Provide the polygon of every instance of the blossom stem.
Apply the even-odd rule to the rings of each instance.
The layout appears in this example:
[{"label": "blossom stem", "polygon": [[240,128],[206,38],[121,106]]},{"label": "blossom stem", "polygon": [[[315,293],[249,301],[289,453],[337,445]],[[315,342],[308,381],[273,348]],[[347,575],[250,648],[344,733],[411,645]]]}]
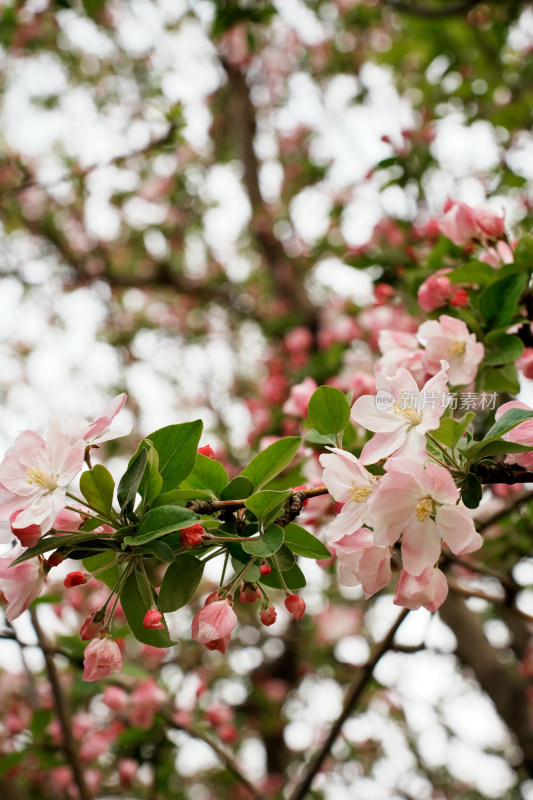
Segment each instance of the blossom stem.
[{"label": "blossom stem", "polygon": [[453,458],[449,456],[442,444],[430,433],[426,433],[426,435],[433,444],[438,447],[441,452],[443,456],[448,462],[448,463],[455,471],[459,472],[461,471],[458,465]]},{"label": "blossom stem", "polygon": [[224,595],[226,596],[233,593],[238,585],[243,580],[245,575],[249,569],[255,561],[256,557],[252,556],[248,562],[244,566],[230,582],[227,587],[224,591]]},{"label": "blossom stem", "polygon": [[283,577],[281,570],[279,566],[275,554],[272,557],[272,562],[283,589],[287,593],[291,593],[287,586]]},{"label": "blossom stem", "polygon": [[218,588],[221,588],[224,582],[227,568],[229,561],[229,552],[227,549],[226,551],[222,572],[220,582],[220,587]]},{"label": "blossom stem", "polygon": [[[99,518],[106,519],[114,527],[117,521],[119,521],[118,515],[114,514],[111,516],[102,512],[98,509],[89,503],[84,499],[78,497],[70,492],[66,492],[66,496],[70,498],[76,502],[84,505],[93,511],[97,514]],[[72,509],[76,511],[80,514],[80,509]]]}]

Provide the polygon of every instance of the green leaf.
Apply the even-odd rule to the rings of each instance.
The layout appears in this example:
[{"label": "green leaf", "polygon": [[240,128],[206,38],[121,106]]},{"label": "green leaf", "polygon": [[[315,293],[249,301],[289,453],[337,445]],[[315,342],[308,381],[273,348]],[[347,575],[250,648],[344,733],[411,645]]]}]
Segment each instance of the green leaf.
[{"label": "green leaf", "polygon": [[479,298],[479,309],[488,328],[500,327],[511,323],[514,317],[516,305],[526,285],[528,278],[524,273],[505,277],[495,281],[485,288]]},{"label": "green leaf", "polygon": [[446,274],[446,277],[453,283],[461,283],[484,284],[493,282],[498,277],[498,273],[495,268],[483,262],[477,261],[472,261]]},{"label": "green leaf", "polygon": [[155,540],[139,548],[141,553],[146,553],[155,557],[159,560],[165,562],[173,562],[175,558],[175,554],[173,550],[165,541]]},{"label": "green leaf", "polygon": [[520,390],[520,385],[517,370],[514,364],[508,364],[501,367],[495,367],[488,370],[484,376],[483,389],[487,392],[493,392],[513,394],[517,394]]},{"label": "green leaf", "polygon": [[285,528],[285,535],[284,544],[291,549],[293,553],[307,558],[318,559],[330,559],[332,556],[329,550],[320,540],[300,526],[294,523],[289,523]]},{"label": "green leaf", "polygon": [[192,599],[203,575],[205,563],[189,552],[178,556],[174,562],[166,570],[159,593],[158,606],[162,612],[170,612],[183,607]]},{"label": "green leaf", "polygon": [[334,434],[324,435],[320,434],[317,430],[311,429],[305,433],[304,437],[306,441],[312,444],[323,445],[329,445],[336,446],[336,438]]},{"label": "green leaf", "polygon": [[266,558],[271,556],[280,548],[283,543],[284,537],[284,532],[282,528],[277,525],[271,525],[260,538],[255,538],[244,540],[240,542],[242,548],[244,552],[254,556]]},{"label": "green leaf", "polygon": [[282,490],[284,491],[264,490],[253,494],[245,500],[245,506],[256,516],[259,521],[261,526],[265,527],[283,514],[283,508],[285,503],[292,493],[292,489]]},{"label": "green leaf", "polygon": [[461,490],[461,498],[464,504],[468,508],[473,509],[478,507],[481,501],[483,492],[481,484],[477,476],[470,472],[466,476],[465,481]]},{"label": "green leaf", "polygon": [[[510,442],[506,442],[499,439],[486,444],[475,453],[475,461],[495,455],[509,454],[514,453],[531,452],[532,448],[528,446]],[[469,460],[473,460],[471,456]]]},{"label": "green leaf", "polygon": [[513,408],[505,412],[495,423],[489,430],[483,440],[485,441],[490,438],[503,435],[522,422],[533,417],[533,412],[526,409]]},{"label": "green leaf", "polygon": [[[150,506],[160,493],[162,489],[163,481],[162,477],[159,471],[159,457],[155,448],[151,444],[147,450],[147,463],[139,488],[139,493],[143,499],[145,506]],[[144,441],[139,447],[145,447]]]},{"label": "green leaf", "polygon": [[194,524],[200,520],[199,516],[188,509],[178,506],[168,505],[153,509],[146,514],[141,520],[135,535],[126,536],[124,539],[125,544],[134,546],[143,545],[153,540],[161,537],[172,532],[177,531]]},{"label": "green leaf", "polygon": [[223,488],[228,484],[228,477],[226,471],[221,463],[202,454],[198,454],[194,469],[182,483],[182,488],[188,488],[199,489],[208,493],[213,497],[219,498]]},{"label": "green leaf", "polygon": [[250,478],[241,475],[234,478],[225,486],[221,492],[220,497],[223,500],[234,500],[245,499],[251,495],[254,490],[254,485]]},{"label": "green leaf", "polygon": [[132,511],[137,493],[147,464],[147,451],[143,448],[131,459],[127,469],[120,481],[118,486],[117,495],[118,500],[121,510],[125,513]]},{"label": "green leaf", "polygon": [[95,465],[92,469],[83,472],[80,478],[80,489],[83,495],[90,505],[102,513],[109,514],[112,508],[114,489],[115,485],[112,476],[106,468],[100,465]]},{"label": "green leaf", "polygon": [[456,421],[456,427],[454,433],[454,439],[453,446],[456,447],[466,431],[472,421],[475,417],[475,412],[467,412],[462,419]]},{"label": "green leaf", "polygon": [[288,466],[293,460],[302,441],[300,437],[285,437],[272,444],[256,455],[245,469],[241,473],[241,477],[246,477],[251,480],[256,490],[260,489]]},{"label": "green leaf", "polygon": [[308,405],[308,415],[315,429],[322,435],[335,434],[341,433],[348,424],[350,417],[350,406],[345,396],[342,391],[334,387],[328,386],[320,386],[313,394]]},{"label": "green leaf", "polygon": [[202,431],[203,425],[202,420],[167,426],[152,433],[144,440],[148,446],[151,442],[159,454],[159,471],[163,480],[162,492],[166,492],[178,488],[181,483],[192,471],[196,461],[198,445]]},{"label": "green leaf", "polygon": [[441,417],[439,427],[435,430],[431,431],[432,436],[442,444],[451,449],[454,447],[455,435],[455,430],[458,423],[453,417]]},{"label": "green leaf", "polygon": [[[302,571],[298,565],[294,564],[289,570],[283,571],[283,578],[287,587],[291,590],[295,591],[304,587],[305,587],[306,583],[305,577]],[[272,588],[281,589],[283,588],[275,568],[269,575],[261,576],[260,583]]]},{"label": "green leaf", "polygon": [[130,628],[134,636],[142,643],[161,648],[171,647],[174,643],[169,636],[164,619],[162,621],[165,625],[165,629],[144,629],[143,624],[144,616],[156,601],[155,592],[147,586],[142,575],[134,570],[125,581],[120,597],[121,605]]},{"label": "green leaf", "polygon": [[92,532],[86,532],[82,533],[61,535],[53,535],[42,538],[35,546],[24,551],[12,564],[21,563],[34,557],[49,551],[58,549],[65,550],[71,549],[84,542],[93,541],[100,545],[107,545],[107,540],[103,540]]},{"label": "green leaf", "polygon": [[[285,572],[291,570],[296,563],[296,557],[292,550],[287,545],[283,544],[280,549],[275,553],[275,560],[277,565],[281,572]],[[268,561],[274,570],[273,559],[272,557]]]},{"label": "green leaf", "polygon": [[[88,572],[92,573],[100,569],[108,564],[112,564],[116,560],[117,556],[116,551],[106,551],[87,557],[83,561],[83,566]],[[116,565],[101,572],[95,578],[102,582],[111,589],[114,588],[119,578],[119,569]]]},{"label": "green leaf", "polygon": [[533,271],[533,237],[528,234],[522,234],[514,249],[514,263],[523,268],[529,272]]},{"label": "green leaf", "polygon": [[499,365],[514,362],[523,354],[524,349],[524,345],[518,336],[507,334],[501,334],[497,339],[490,341],[490,334],[487,338],[490,344],[490,351],[485,353],[483,363],[487,365]]}]

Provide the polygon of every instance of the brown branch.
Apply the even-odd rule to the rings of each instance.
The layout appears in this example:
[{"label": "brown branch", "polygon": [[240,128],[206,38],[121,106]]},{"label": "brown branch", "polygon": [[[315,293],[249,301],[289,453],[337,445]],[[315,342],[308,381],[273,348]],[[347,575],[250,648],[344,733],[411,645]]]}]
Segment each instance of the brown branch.
[{"label": "brown branch", "polygon": [[533,491],[526,491],[511,497],[510,497],[497,511],[490,515],[485,517],[480,517],[477,521],[478,523],[477,528],[479,533],[481,533],[491,526],[497,523],[503,518],[513,511],[517,510],[518,506],[533,499]]},{"label": "brown branch", "polygon": [[251,794],[257,800],[265,800],[264,796],[248,779],[241,771],[230,753],[224,748],[205,733],[197,729],[184,724],[175,722],[170,716],[165,714],[164,718],[168,726],[175,729],[180,730],[192,737],[200,740],[207,744],[215,753],[220,759],[226,767]]},{"label": "brown branch", "polygon": [[514,464],[511,465],[502,463],[494,464],[479,463],[474,466],[472,470],[477,476],[482,484],[502,483],[510,485],[524,483],[533,483],[533,474],[524,468]]},{"label": "brown branch", "polygon": [[385,653],[392,648],[395,634],[409,613],[409,609],[404,608],[382,641],[373,646],[369,659],[365,665],[360,668],[355,679],[347,692],[342,712],[332,726],[326,739],[307,767],[300,781],[290,796],[288,800],[304,800],[307,796],[313,780],[329,753],[333,744],[340,732],[343,724],[347,720],[364,691],[373,674],[375,667]]},{"label": "brown branch", "polygon": [[523,752],[523,763],[530,776],[533,775],[533,733],[528,715],[529,704],[526,697],[526,684],[513,666],[501,662],[484,634],[481,621],[465,604],[466,603],[453,590],[439,610],[440,617],[453,632],[457,640],[456,654],[460,661],[472,668],[481,687],[493,702],[499,715],[514,734]]},{"label": "brown branch", "polygon": [[58,673],[47,641],[39,622],[35,608],[30,608],[31,619],[41,649],[45,660],[46,669],[51,686],[58,718],[62,733],[62,747],[73,774],[74,779],[78,789],[81,800],[93,800],[88,788],[76,745],[76,740],[73,734],[66,702],[60,682]]},{"label": "brown branch", "polygon": [[[192,500],[187,502],[187,507],[195,513],[206,515],[213,514],[222,511],[230,511],[245,508],[246,499],[237,499],[235,500]],[[304,500],[319,496],[329,494],[326,486],[320,486],[312,489],[299,490],[291,495],[288,499],[287,503],[294,508],[297,507],[293,504],[299,505],[299,514]]]}]

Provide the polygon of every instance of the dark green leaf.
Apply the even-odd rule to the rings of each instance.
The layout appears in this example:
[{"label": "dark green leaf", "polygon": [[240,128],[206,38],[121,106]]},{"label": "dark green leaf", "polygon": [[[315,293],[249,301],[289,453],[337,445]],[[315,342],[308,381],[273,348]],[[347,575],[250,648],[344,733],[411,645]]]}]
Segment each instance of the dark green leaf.
[{"label": "dark green leaf", "polygon": [[525,409],[514,408],[505,412],[495,423],[489,430],[483,440],[485,441],[490,438],[503,435],[520,423],[528,419],[533,418],[533,412]]},{"label": "dark green leaf", "polygon": [[291,488],[283,491],[265,490],[255,493],[245,500],[245,505],[257,518],[262,526],[265,527],[282,515],[285,503],[292,493]]},{"label": "dark green leaf", "polygon": [[83,542],[95,541],[99,544],[103,542],[98,536],[91,532],[61,535],[53,535],[45,537],[38,542],[35,546],[24,551],[13,563],[16,564],[21,563],[43,553],[61,548],[63,550],[72,549]]},{"label": "dark green leaf", "polygon": [[194,524],[200,520],[199,516],[188,509],[178,506],[167,505],[153,509],[146,514],[141,520],[135,535],[125,536],[124,543],[128,545],[143,545],[153,540],[161,537],[172,532],[177,531]]},{"label": "dark green leaf", "polygon": [[[293,591],[303,588],[306,584],[305,576],[300,568],[296,563],[291,569],[283,572],[283,578],[288,588]],[[283,589],[277,573],[275,569],[268,575],[262,576],[260,582],[272,588]]]},{"label": "dark green leaf", "polygon": [[167,426],[150,434],[145,440],[147,444],[151,442],[159,454],[159,471],[163,479],[162,491],[167,492],[178,488],[180,484],[190,473],[193,469],[196,461],[198,446],[203,426],[201,419],[191,422]]},{"label": "dark green leaf", "polygon": [[193,470],[182,483],[182,488],[188,488],[199,489],[209,493],[212,497],[219,498],[222,490],[228,483],[228,477],[226,471],[221,463],[202,454],[198,454],[195,465]]},{"label": "dark green leaf", "polygon": [[488,328],[500,327],[511,323],[514,317],[516,305],[526,285],[528,278],[524,273],[505,277],[495,281],[485,288],[479,298],[479,309]]},{"label": "dark green leaf", "polygon": [[132,511],[134,506],[135,500],[147,463],[147,450],[141,449],[133,458],[130,462],[126,471],[119,482],[117,493],[118,500],[121,510],[125,513]]},{"label": "dark green leaf", "polygon": [[155,593],[144,584],[144,588],[141,593],[140,585],[144,577],[139,573],[139,583],[136,573],[132,572],[125,581],[120,597],[122,608],[129,626],[135,637],[142,643],[157,647],[171,647],[174,643],[169,636],[167,628],[161,630],[155,629],[144,629],[143,624],[144,616],[156,601]]},{"label": "dark green leaf", "polygon": [[482,486],[477,476],[470,472],[466,476],[466,478],[461,490],[461,498],[465,506],[472,509],[477,508],[481,502],[483,490],[482,491]]},{"label": "dark green leaf", "polygon": [[175,558],[175,554],[173,550],[165,541],[155,540],[148,543],[140,548],[140,552],[150,554],[154,556],[159,560],[165,562],[172,562]]},{"label": "dark green leaf", "polygon": [[[105,552],[101,552],[83,559],[83,565],[88,572],[92,573],[100,569],[108,564],[112,564],[116,560],[117,556],[116,551],[109,551]],[[108,588],[113,589],[119,578],[119,570],[116,565],[106,570],[104,570],[97,575],[97,579],[105,584]]]},{"label": "dark green leaf", "polygon": [[[285,572],[293,568],[296,562],[296,557],[292,550],[287,546],[284,543],[275,555],[275,560],[281,572]],[[272,567],[274,569],[272,558],[267,561]]]},{"label": "dark green leaf", "polygon": [[484,360],[484,364],[491,365],[499,365],[514,362],[523,354],[524,349],[524,345],[518,336],[508,334],[504,334],[499,336],[496,340],[490,342],[490,350],[486,350]]},{"label": "dark green leaf", "polygon": [[488,368],[485,372],[483,383],[483,389],[487,392],[494,392],[516,394],[520,391],[520,385],[516,368],[514,364],[508,364],[501,367]]},{"label": "dark green leaf", "polygon": [[206,500],[213,499],[211,493],[199,490],[200,489],[178,489],[171,491],[159,494],[152,504],[152,508],[168,505],[176,505],[185,507],[188,501],[197,499],[202,500]]},{"label": "dark green leaf", "polygon": [[313,535],[295,523],[289,523],[285,528],[285,536],[284,543],[295,553],[304,557],[315,559],[329,559],[332,557],[330,552],[326,546],[318,539]]},{"label": "dark green leaf", "polygon": [[254,556],[266,558],[274,554],[280,548],[283,543],[284,537],[283,529],[277,525],[271,525],[264,533],[261,537],[257,538],[248,539],[240,542],[242,548],[244,552]]},{"label": "dark green leaf", "polygon": [[320,386],[313,394],[308,405],[308,411],[309,417],[314,427],[320,435],[337,434],[342,432],[348,423],[350,418],[350,407],[343,392],[334,387],[328,386]]},{"label": "dark green leaf", "polygon": [[305,433],[305,440],[311,444],[336,446],[336,438],[334,434],[324,435],[320,434],[317,430],[311,429]]},{"label": "dark green leaf", "polygon": [[254,485],[250,478],[241,475],[234,478],[225,486],[221,492],[220,497],[223,500],[232,500],[245,499],[251,495],[254,490]]},{"label": "dark green leaf", "polygon": [[176,558],[166,571],[161,586],[158,602],[159,609],[163,612],[171,612],[186,605],[193,597],[203,575],[204,563],[191,553],[184,553]]},{"label": "dark green leaf", "polygon": [[[162,488],[163,482],[162,478],[159,472],[159,457],[157,451],[153,446],[149,446],[147,450],[147,463],[139,488],[139,493],[143,499],[145,506],[150,506],[160,493]],[[146,446],[144,441],[140,447]]]},{"label": "dark green leaf", "polygon": [[249,478],[252,482],[256,491],[260,489],[289,465],[294,458],[301,443],[301,437],[285,437],[275,442],[255,456],[246,468],[242,471],[241,476]]},{"label": "dark green leaf", "polygon": [[498,277],[498,273],[495,268],[483,262],[476,261],[472,261],[446,274],[446,277],[453,283],[464,283],[481,284],[490,283]]},{"label": "dark green leaf", "polygon": [[92,469],[83,472],[80,478],[80,489],[84,497],[92,507],[105,514],[108,514],[112,508],[114,489],[115,486],[113,478],[106,468],[100,465],[95,465]]}]

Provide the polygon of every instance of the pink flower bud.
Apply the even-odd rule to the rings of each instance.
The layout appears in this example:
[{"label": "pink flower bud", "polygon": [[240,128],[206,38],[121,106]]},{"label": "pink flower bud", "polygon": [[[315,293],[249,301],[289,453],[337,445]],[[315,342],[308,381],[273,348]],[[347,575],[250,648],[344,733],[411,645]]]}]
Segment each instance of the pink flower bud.
[{"label": "pink flower bud", "polygon": [[143,627],[147,629],[164,629],[164,625],[161,620],[162,620],[162,613],[155,609],[149,609],[146,613],[143,620]]},{"label": "pink flower bud", "polygon": [[210,445],[206,445],[201,447],[197,450],[198,454],[200,454],[210,458],[214,458],[214,453],[213,449]]},{"label": "pink flower bud", "polygon": [[92,614],[87,617],[82,626],[80,630],[81,639],[84,641],[87,641],[97,636],[101,629],[103,624],[103,618],[99,620],[96,619],[96,614]]},{"label": "pink flower bud", "polygon": [[305,610],[305,604],[304,600],[295,594],[288,594],[285,600],[285,606],[290,613],[295,617],[295,619],[299,620],[303,617]]},{"label": "pink flower bud", "polygon": [[104,634],[101,638],[92,640],[85,650],[83,680],[88,681],[93,681],[102,679],[109,676],[112,672],[116,671],[120,672],[122,668],[121,655],[120,650],[116,642]]},{"label": "pink flower bud", "polygon": [[243,582],[240,587],[239,599],[243,602],[248,603],[253,603],[257,601],[257,599],[261,599],[262,595],[261,591],[257,588],[251,584]]},{"label": "pink flower bud", "polygon": [[237,622],[237,618],[228,599],[211,601],[209,597],[204,607],[194,616],[192,624],[192,635],[195,640],[206,645],[210,649],[217,649],[224,653],[232,632]]},{"label": "pink flower bud", "polygon": [[129,705],[129,698],[126,691],[118,686],[108,686],[103,693],[102,700],[107,707],[116,712],[124,710]]},{"label": "pink flower bud", "polygon": [[261,623],[267,627],[271,625],[275,622],[277,617],[277,613],[273,605],[269,605],[267,608],[261,609],[260,615],[260,619]]},{"label": "pink flower bud", "polygon": [[194,524],[194,525],[184,528],[180,532],[180,541],[182,546],[188,549],[199,544],[203,541],[206,532],[202,525],[198,523]]},{"label": "pink flower bud", "polygon": [[64,584],[67,589],[76,586],[82,585],[86,583],[89,577],[80,571],[76,571],[74,572],[68,573],[64,580]]},{"label": "pink flower bud", "polygon": [[458,289],[453,295],[450,300],[450,304],[456,307],[464,307],[468,305],[470,301],[469,297],[465,289]]}]

